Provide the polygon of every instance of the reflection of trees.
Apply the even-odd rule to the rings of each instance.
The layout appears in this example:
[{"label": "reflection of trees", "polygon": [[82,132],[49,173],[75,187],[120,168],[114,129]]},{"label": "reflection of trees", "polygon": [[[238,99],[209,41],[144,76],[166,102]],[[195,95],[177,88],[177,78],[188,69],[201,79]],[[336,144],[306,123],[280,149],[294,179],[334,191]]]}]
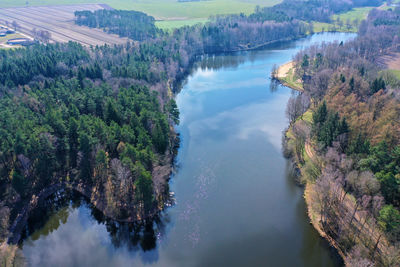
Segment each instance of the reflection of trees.
[{"label": "reflection of trees", "polygon": [[99,210],[93,207],[87,199],[78,193],[74,192],[68,192],[65,191],[54,194],[39,205],[30,215],[26,229],[23,234],[22,240],[30,236],[33,240],[37,240],[42,236],[46,236],[58,228],[62,224],[66,224],[70,210],[70,206],[74,209],[84,206],[90,209],[91,215],[98,223],[105,225],[111,241],[113,245],[117,248],[125,246],[132,251],[137,251],[141,250],[146,252],[142,260],[145,262],[152,262],[158,259],[157,244],[157,237],[163,236],[165,231],[165,226],[169,219],[167,215],[161,215],[154,219],[143,224],[133,223],[123,223],[115,221],[105,217]]},{"label": "reflection of trees", "polygon": [[165,226],[168,221],[168,215],[164,214],[157,216],[153,220],[147,221],[144,223],[134,223],[118,222],[104,216],[102,212],[91,205],[81,197],[79,198],[80,204],[76,206],[81,206],[83,201],[90,208],[92,217],[96,219],[97,222],[105,225],[108,233],[109,233],[112,244],[116,247],[126,246],[130,250],[139,250],[148,251],[156,249],[157,243],[157,236],[163,236],[165,232]]},{"label": "reflection of trees", "polygon": [[217,70],[226,67],[236,68],[247,60],[246,54],[244,52],[243,55],[233,54],[217,55],[213,55],[205,56],[193,66],[196,68],[199,67],[202,69],[206,69]]},{"label": "reflection of trees", "polygon": [[69,211],[68,206],[69,200],[65,196],[65,192],[57,192],[47,199],[43,201],[30,213],[25,230],[21,233],[21,240],[25,239],[28,236],[33,235],[30,237],[34,240],[39,239],[41,235],[46,236],[58,228],[61,224],[65,224],[69,215]]},{"label": "reflection of trees", "polygon": [[277,91],[280,84],[280,82],[278,80],[274,79],[270,79],[269,88],[272,93]]}]

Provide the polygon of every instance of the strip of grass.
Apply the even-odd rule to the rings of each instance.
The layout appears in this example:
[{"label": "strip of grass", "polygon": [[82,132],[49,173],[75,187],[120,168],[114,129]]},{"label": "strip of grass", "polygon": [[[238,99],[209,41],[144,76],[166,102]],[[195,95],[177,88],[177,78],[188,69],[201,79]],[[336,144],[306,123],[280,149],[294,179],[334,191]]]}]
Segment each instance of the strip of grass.
[{"label": "strip of grass", "polygon": [[205,19],[199,18],[201,19],[182,20],[172,20],[156,21],[156,26],[161,29],[165,30],[169,30],[182,27],[185,26],[190,26],[201,23],[202,24],[207,22],[208,20],[209,19]]},{"label": "strip of grass", "polygon": [[388,70],[388,71],[396,76],[396,78],[400,80],[400,70],[395,70],[392,69]]},{"label": "strip of grass", "polygon": [[303,83],[299,82],[299,78],[295,75],[293,68],[291,69],[290,69],[285,77],[281,77],[280,80],[282,80],[287,86],[292,88],[298,90],[302,91],[303,89],[302,84]]},{"label": "strip of grass", "polygon": [[355,21],[353,20],[358,20],[360,21],[365,20],[370,10],[371,10],[375,7],[363,7],[361,8],[354,8],[351,10],[347,12],[335,15],[332,16],[332,19],[336,20],[338,17],[341,21],[345,22],[348,20],[351,22]]},{"label": "strip of grass", "polygon": [[313,110],[309,109],[303,114],[303,120],[311,125],[312,121],[312,111]]}]

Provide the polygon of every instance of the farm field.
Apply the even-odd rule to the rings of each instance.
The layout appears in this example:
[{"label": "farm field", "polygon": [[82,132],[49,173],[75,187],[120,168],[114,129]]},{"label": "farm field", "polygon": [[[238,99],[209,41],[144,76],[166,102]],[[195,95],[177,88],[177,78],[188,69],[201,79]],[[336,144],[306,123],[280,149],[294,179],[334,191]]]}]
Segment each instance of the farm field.
[{"label": "farm field", "polygon": [[[314,32],[330,31],[334,27],[337,31],[346,32],[357,32],[359,26],[353,23],[357,20],[358,24],[367,17],[368,13],[375,7],[362,7],[360,8],[354,8],[350,11],[332,16],[332,19],[336,21],[338,20],[342,21],[343,25],[339,25],[331,23],[314,22]],[[391,8],[385,4],[384,4],[378,8],[385,10]],[[346,22],[350,22],[351,27],[346,27]]]},{"label": "farm field", "polygon": [[48,31],[51,35],[50,42],[62,42],[75,41],[85,45],[121,44],[126,42],[128,38],[120,38],[120,36],[108,34],[99,29],[92,29],[87,27],[79,26],[74,24],[74,12],[77,10],[92,10],[92,11],[104,8],[107,8],[107,6],[95,4],[84,4],[80,5],[56,6],[27,7],[11,8],[0,8],[0,24],[10,24],[15,20],[18,24],[18,31],[31,36],[33,29]]},{"label": "farm field", "polygon": [[[55,1],[51,0],[28,0],[29,6],[34,6],[89,3],[104,3],[115,9],[121,9],[141,11],[154,17],[158,20],[157,24],[160,28],[167,29],[174,28],[186,25],[192,25],[201,22],[205,22],[211,16],[221,14],[230,14],[241,13],[250,14],[257,5],[264,6],[271,6],[281,2],[281,0],[216,0],[189,2],[179,2],[176,0],[59,0]],[[0,0],[0,7],[9,7],[26,6],[26,0]]]}]

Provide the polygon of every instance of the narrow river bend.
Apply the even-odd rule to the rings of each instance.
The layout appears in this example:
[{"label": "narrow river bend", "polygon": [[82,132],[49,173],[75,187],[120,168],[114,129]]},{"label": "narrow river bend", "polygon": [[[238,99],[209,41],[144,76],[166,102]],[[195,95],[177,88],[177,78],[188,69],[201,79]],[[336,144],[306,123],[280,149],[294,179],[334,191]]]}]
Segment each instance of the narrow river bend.
[{"label": "narrow river bend", "polygon": [[301,188],[297,186],[290,174],[287,160],[283,158],[281,150],[282,133],[288,123],[285,114],[286,103],[293,92],[282,85],[271,91],[269,76],[272,67],[290,61],[293,55],[302,48],[324,41],[344,41],[355,36],[354,34],[334,33],[322,33],[296,41],[279,44],[261,50],[208,57],[198,63],[176,98],[181,114],[181,123],[177,128],[181,136],[181,146],[178,153],[176,174],[171,179],[170,188],[175,194],[176,204],[165,211],[159,220],[144,231],[136,231],[134,226],[121,225],[105,221],[83,200],[59,203],[53,212],[47,212],[45,225],[34,230],[22,243],[22,251],[30,266],[186,266],[340,266],[341,262],[335,253],[310,225],[307,217]]}]

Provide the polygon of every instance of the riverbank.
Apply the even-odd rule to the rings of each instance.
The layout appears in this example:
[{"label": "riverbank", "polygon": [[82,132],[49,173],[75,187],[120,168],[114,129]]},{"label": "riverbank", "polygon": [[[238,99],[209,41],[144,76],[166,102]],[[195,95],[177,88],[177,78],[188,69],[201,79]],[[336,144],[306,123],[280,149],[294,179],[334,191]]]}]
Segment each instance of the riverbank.
[{"label": "riverbank", "polygon": [[[340,248],[336,241],[324,230],[320,223],[319,219],[320,215],[317,211],[313,209],[312,200],[312,195],[315,194],[314,186],[311,182],[304,178],[304,169],[302,168],[308,161],[312,162],[315,161],[315,151],[310,140],[296,140],[296,137],[293,133],[295,126],[301,124],[303,128],[308,128],[310,131],[312,120],[311,109],[309,109],[291,125],[287,129],[284,133],[284,151],[290,150],[289,145],[296,147],[294,143],[301,142],[301,153],[292,153],[289,155],[286,151],[285,155],[291,158],[300,177],[299,177],[298,181],[305,185],[303,197],[307,208],[307,214],[310,220],[310,223],[322,238],[326,239],[331,246],[335,249],[344,261],[346,257],[344,253]],[[283,85],[300,92],[304,91],[301,80],[295,75],[295,65],[293,61],[280,65],[271,76]]]},{"label": "riverbank", "polygon": [[295,70],[294,62],[290,61],[280,66],[275,70],[272,71],[271,77],[276,80],[277,80],[283,85],[295,90],[302,92],[304,89],[303,90],[301,79],[296,75]]},{"label": "riverbank", "polygon": [[[310,222],[317,231],[319,235],[328,241],[330,245],[334,248],[342,258],[346,265],[353,266],[352,262],[356,261],[358,256],[348,246],[362,248],[363,253],[370,253],[376,263],[382,264],[387,261],[392,257],[394,248],[390,243],[375,221],[371,219],[367,213],[360,209],[360,203],[356,201],[355,197],[346,191],[343,185],[335,184],[331,182],[324,185],[318,184],[318,178],[324,175],[324,172],[331,162],[326,158],[325,153],[317,152],[317,144],[310,139],[310,135],[312,124],[312,109],[310,108],[287,128],[284,134],[284,142],[283,147],[285,156],[292,159],[299,175],[299,181],[305,185],[304,198],[307,208],[307,212]],[[288,68],[294,72],[292,63],[278,69],[274,75],[274,78],[282,82],[288,80],[289,73]],[[332,218],[327,219],[326,212],[327,201],[338,201],[337,207],[330,206]],[[284,83],[293,90],[299,90],[298,86],[292,86],[288,83]],[[321,196],[321,186],[325,187],[323,193],[328,195]]]}]

